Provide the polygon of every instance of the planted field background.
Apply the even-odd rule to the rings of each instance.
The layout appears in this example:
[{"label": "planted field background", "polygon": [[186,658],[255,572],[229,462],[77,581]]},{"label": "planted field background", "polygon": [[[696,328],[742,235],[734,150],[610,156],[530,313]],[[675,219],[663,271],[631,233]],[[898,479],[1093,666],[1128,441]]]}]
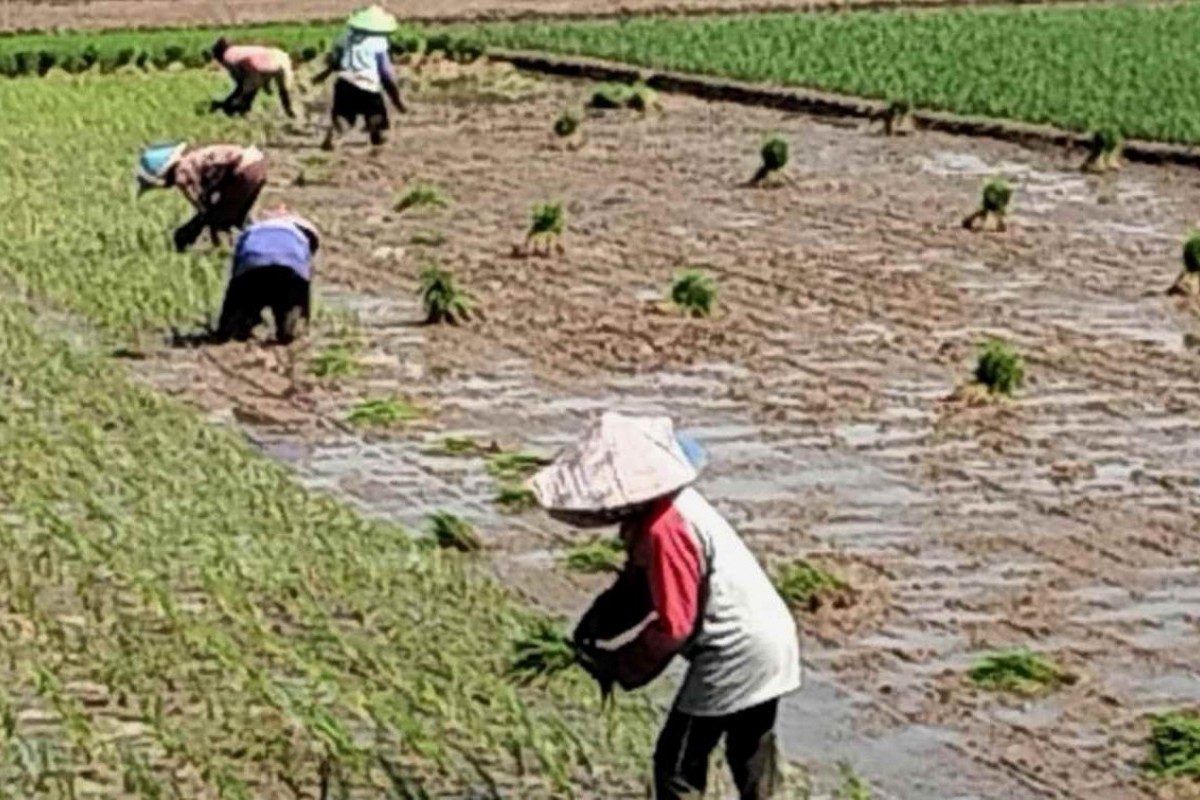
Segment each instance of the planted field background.
[{"label": "planted field background", "polygon": [[639,782],[653,728],[646,704],[628,698],[613,717],[600,714],[595,689],[574,674],[521,690],[506,675],[514,644],[537,620],[466,558],[431,550],[394,525],[369,522],[332,500],[302,491],[286,470],[251,452],[240,438],[134,382],[97,348],[104,342],[129,344],[144,330],[191,322],[214,311],[225,258],[217,254],[171,255],[164,233],[186,209],[174,196],[135,202],[129,160],[143,141],[169,133],[196,139],[253,138],[250,129],[195,116],[178,98],[216,90],[210,75],[174,76],[115,76],[0,82],[0,238],[4,243],[0,338],[5,363],[0,391],[0,629],[5,657],[0,664],[0,796],[18,798],[87,796],[221,798],[318,796],[323,783],[350,797],[421,797],[471,788],[525,797],[618,797]]}]

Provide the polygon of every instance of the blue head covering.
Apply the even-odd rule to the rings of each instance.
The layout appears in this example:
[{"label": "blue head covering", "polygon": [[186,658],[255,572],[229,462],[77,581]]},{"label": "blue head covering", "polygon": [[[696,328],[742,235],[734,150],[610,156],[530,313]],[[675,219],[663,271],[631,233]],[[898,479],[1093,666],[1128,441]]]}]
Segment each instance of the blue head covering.
[{"label": "blue head covering", "polygon": [[707,464],[708,459],[707,454],[703,447],[693,438],[689,435],[676,432],[676,438],[677,442],[693,468],[699,471]]},{"label": "blue head covering", "polygon": [[163,177],[166,172],[179,158],[186,146],[185,142],[161,142],[147,146],[140,154],[136,175],[138,182],[143,189],[163,185]]}]

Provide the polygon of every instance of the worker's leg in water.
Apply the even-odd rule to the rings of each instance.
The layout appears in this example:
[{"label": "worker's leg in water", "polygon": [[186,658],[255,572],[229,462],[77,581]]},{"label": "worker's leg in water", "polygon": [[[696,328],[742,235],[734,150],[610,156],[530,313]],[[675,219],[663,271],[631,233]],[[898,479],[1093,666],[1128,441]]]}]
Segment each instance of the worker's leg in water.
[{"label": "worker's leg in water", "polygon": [[266,269],[279,272],[272,277],[272,292],[270,304],[275,322],[277,340],[282,344],[289,344],[299,335],[302,322],[307,322],[309,318],[310,288],[309,282],[303,279],[292,270],[285,267],[271,267]]},{"label": "worker's leg in water", "polygon": [[741,800],[766,800],[773,797],[778,780],[777,748],[774,730],[778,708],[777,699],[726,717],[726,756]]},{"label": "worker's leg in water", "polygon": [[230,340],[243,341],[248,340],[254,328],[262,322],[262,310],[267,304],[263,302],[261,277],[258,270],[252,270],[232,279],[228,286],[218,323],[216,335],[217,342],[225,342]]},{"label": "worker's leg in water", "polygon": [[273,81],[278,89],[280,102],[285,114],[290,118],[295,118],[295,114],[292,106],[287,77],[286,73],[282,71],[274,77]]},{"label": "worker's leg in water", "polygon": [[725,717],[696,717],[672,710],[659,736],[654,756],[655,800],[700,800],[705,794],[710,757],[723,735]]}]

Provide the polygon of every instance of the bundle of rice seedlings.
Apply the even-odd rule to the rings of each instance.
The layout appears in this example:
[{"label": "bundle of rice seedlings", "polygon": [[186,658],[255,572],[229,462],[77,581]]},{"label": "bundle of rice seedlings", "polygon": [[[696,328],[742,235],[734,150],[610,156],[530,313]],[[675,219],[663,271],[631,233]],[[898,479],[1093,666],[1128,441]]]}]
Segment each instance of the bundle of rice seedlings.
[{"label": "bundle of rice seedlings", "polygon": [[912,113],[912,107],[910,103],[904,100],[892,102],[883,113],[884,131],[886,135],[891,136],[907,135],[915,129]]},{"label": "bundle of rice seedlings", "polygon": [[402,398],[385,397],[364,400],[355,405],[346,418],[347,422],[356,426],[380,428],[389,428],[422,419],[425,415],[421,408]]},{"label": "bundle of rice seedlings", "polygon": [[1124,142],[1123,138],[1117,130],[1109,128],[1104,128],[1093,133],[1090,144],[1087,158],[1082,166],[1083,171],[1100,173],[1120,169],[1121,165],[1120,158]]},{"label": "bundle of rice seedlings", "polygon": [[1023,385],[1025,378],[1025,366],[1023,358],[1009,345],[999,340],[992,340],[985,345],[979,357],[974,375],[976,382],[992,395],[1010,396]]},{"label": "bundle of rice seedlings", "polygon": [[657,93],[643,82],[639,81],[632,84],[618,83],[603,83],[595,86],[588,106],[594,109],[602,109],[606,110],[628,108],[644,113],[652,108],[657,107]]},{"label": "bundle of rice seedlings", "polygon": [[1200,292],[1200,233],[1194,233],[1184,242],[1183,253],[1183,270],[1169,291],[1170,294],[1183,295],[1194,295]]},{"label": "bundle of rice seedlings", "polygon": [[985,228],[989,219],[994,218],[996,222],[997,230],[1003,232],[1007,230],[1006,216],[1013,194],[1013,189],[1004,179],[992,179],[987,182],[983,188],[980,208],[963,220],[963,227],[970,230]]},{"label": "bundle of rice seedlings", "polygon": [[624,543],[617,537],[610,536],[595,538],[570,548],[562,559],[569,570],[585,574],[614,573],[620,571],[625,563],[626,551]]},{"label": "bundle of rice seedlings", "polygon": [[1175,711],[1157,716],[1153,719],[1149,743],[1151,754],[1143,768],[1150,774],[1164,778],[1200,778],[1200,713],[1193,711]]},{"label": "bundle of rice seedlings", "polygon": [[849,606],[853,599],[853,593],[849,585],[839,577],[801,558],[786,565],[777,571],[774,582],[776,588],[780,595],[790,607],[804,609],[814,613],[827,603],[835,607]]},{"label": "bundle of rice seedlings", "polygon": [[870,786],[862,777],[857,774],[849,762],[843,761],[838,764],[840,784],[834,791],[833,800],[871,800]]},{"label": "bundle of rice seedlings", "polygon": [[968,672],[969,679],[981,688],[1027,695],[1037,694],[1065,685],[1073,684],[1077,678],[1048,660],[1025,649],[1016,649],[988,655],[979,660]]},{"label": "bundle of rice seedlings", "polygon": [[482,549],[482,543],[474,529],[469,523],[451,512],[440,511],[430,515],[428,529],[430,537],[439,548],[456,550],[465,553],[476,552]]},{"label": "bundle of rice seedlings", "polygon": [[362,370],[351,345],[339,343],[331,345],[318,352],[311,360],[309,364],[309,372],[317,378],[326,379],[333,379],[354,376]]},{"label": "bundle of rice seedlings", "polygon": [[489,474],[497,480],[507,483],[518,483],[530,477],[540,469],[550,463],[550,458],[522,452],[499,452],[488,457],[486,468]]},{"label": "bundle of rice seedlings", "polygon": [[495,503],[503,512],[512,514],[520,513],[536,507],[537,503],[534,493],[527,488],[516,486],[503,486],[496,495]]},{"label": "bundle of rice seedlings", "polygon": [[559,622],[547,619],[535,621],[525,636],[514,644],[514,655],[509,672],[523,685],[540,678],[547,678],[568,669],[576,663],[576,649]]},{"label": "bundle of rice seedlings", "polygon": [[455,456],[474,456],[493,451],[496,447],[494,443],[488,448],[471,437],[461,436],[446,436],[433,446],[426,448],[425,452],[430,455]]},{"label": "bundle of rice seedlings", "polygon": [[582,121],[581,115],[576,111],[572,109],[567,109],[554,121],[553,130],[556,136],[566,139],[575,135],[579,129]]},{"label": "bundle of rice seedlings", "polygon": [[440,208],[445,208],[449,206],[451,200],[439,189],[431,184],[417,183],[397,199],[394,209],[397,213],[402,213],[410,209],[423,207]]},{"label": "bundle of rice seedlings", "polygon": [[526,248],[531,252],[538,253],[540,244],[544,253],[549,253],[551,246],[555,247],[558,252],[562,254],[563,250],[559,240],[566,228],[566,213],[562,205],[557,203],[537,204],[533,209],[531,223],[526,239]]},{"label": "bundle of rice seedlings", "polygon": [[693,269],[685,271],[676,277],[670,290],[670,301],[683,315],[695,318],[705,318],[711,316],[716,304],[717,291],[713,280],[702,271]]},{"label": "bundle of rice seedlings", "polygon": [[474,311],[474,305],[470,298],[459,289],[452,274],[435,266],[429,266],[420,275],[420,293],[425,313],[426,324],[446,323],[456,325],[469,320]]},{"label": "bundle of rice seedlings", "polygon": [[786,168],[789,161],[789,147],[787,141],[778,136],[771,136],[763,145],[761,149],[761,166],[750,181],[750,185],[754,186],[762,184],[769,177],[779,173]]}]

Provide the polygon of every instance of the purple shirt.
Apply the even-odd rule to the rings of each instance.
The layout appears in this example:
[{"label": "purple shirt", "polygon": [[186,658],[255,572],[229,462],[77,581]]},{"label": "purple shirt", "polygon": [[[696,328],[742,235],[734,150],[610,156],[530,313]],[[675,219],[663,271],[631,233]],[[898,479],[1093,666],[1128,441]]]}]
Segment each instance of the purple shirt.
[{"label": "purple shirt", "polygon": [[274,219],[256,223],[246,228],[238,238],[233,257],[232,277],[236,277],[254,268],[269,266],[283,266],[291,269],[304,280],[311,280],[312,260],[312,248],[308,237],[298,225],[287,219]]}]

